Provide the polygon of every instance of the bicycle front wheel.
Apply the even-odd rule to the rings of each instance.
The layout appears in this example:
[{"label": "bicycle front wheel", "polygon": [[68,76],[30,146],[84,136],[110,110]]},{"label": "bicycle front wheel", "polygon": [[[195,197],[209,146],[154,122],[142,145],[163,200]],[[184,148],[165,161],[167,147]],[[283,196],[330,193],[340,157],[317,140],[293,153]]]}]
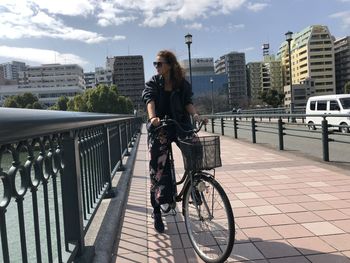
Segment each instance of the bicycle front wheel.
[{"label": "bicycle front wheel", "polygon": [[230,256],[233,248],[235,236],[235,224],[232,209],[228,198],[220,184],[213,178],[201,173],[195,176],[193,186],[189,185],[184,195],[183,206],[184,211],[185,224],[189,238],[197,254],[206,262],[214,263],[223,262]]}]

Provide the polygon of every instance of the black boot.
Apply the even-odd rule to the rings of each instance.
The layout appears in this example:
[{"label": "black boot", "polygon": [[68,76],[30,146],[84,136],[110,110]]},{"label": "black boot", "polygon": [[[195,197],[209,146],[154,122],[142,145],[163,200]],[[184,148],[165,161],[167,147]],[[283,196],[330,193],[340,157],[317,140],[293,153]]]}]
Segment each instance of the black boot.
[{"label": "black boot", "polygon": [[162,233],[164,232],[164,225],[162,219],[161,213],[154,213],[154,227],[157,232]]}]

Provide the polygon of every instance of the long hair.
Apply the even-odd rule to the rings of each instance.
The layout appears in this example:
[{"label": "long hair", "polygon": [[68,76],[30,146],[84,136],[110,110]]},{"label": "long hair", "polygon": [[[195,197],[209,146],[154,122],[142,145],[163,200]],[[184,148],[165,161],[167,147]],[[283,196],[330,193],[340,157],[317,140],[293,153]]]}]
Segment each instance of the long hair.
[{"label": "long hair", "polygon": [[175,88],[180,88],[182,87],[182,83],[185,77],[185,74],[183,69],[178,62],[176,57],[174,53],[170,51],[166,50],[162,50],[158,52],[157,56],[164,58],[164,59],[170,66],[170,80],[175,86]]}]

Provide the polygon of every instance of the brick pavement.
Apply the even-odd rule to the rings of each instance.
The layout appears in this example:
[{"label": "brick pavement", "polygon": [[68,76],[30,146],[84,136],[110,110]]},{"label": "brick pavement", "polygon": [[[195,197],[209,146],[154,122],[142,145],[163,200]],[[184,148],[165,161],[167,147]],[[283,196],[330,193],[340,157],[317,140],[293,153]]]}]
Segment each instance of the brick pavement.
[{"label": "brick pavement", "polygon": [[[306,262],[319,263],[350,263],[350,172],[327,164],[300,157],[285,151],[279,151],[223,136],[221,140],[222,159],[223,167],[216,169],[216,177],[225,189],[234,210],[236,225],[236,240],[233,252],[227,262],[286,263],[302,263]],[[143,130],[138,151],[122,229],[117,239],[112,262],[202,262],[196,255],[188,239],[181,213],[164,217],[166,229],[164,234],[157,234],[153,229],[152,210],[149,199],[148,156],[145,130]],[[182,159],[178,149],[174,146],[177,172],[180,175],[183,171]]]}]

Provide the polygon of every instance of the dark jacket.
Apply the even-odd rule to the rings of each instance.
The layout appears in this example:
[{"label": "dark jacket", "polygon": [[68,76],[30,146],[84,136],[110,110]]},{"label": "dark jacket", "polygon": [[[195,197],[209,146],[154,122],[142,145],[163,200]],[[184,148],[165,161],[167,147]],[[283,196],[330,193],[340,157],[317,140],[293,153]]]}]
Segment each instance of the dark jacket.
[{"label": "dark jacket", "polygon": [[142,99],[146,105],[151,101],[155,101],[155,106],[156,116],[161,118],[164,117],[165,108],[170,106],[170,110],[173,118],[180,123],[185,127],[192,127],[189,113],[186,111],[185,106],[189,104],[193,104],[192,99],[192,91],[191,86],[187,80],[183,79],[182,87],[177,89],[173,90],[170,96],[170,105],[165,105],[164,100],[165,99],[161,100],[164,95],[164,78],[160,75],[154,75],[146,84],[142,94]]}]

